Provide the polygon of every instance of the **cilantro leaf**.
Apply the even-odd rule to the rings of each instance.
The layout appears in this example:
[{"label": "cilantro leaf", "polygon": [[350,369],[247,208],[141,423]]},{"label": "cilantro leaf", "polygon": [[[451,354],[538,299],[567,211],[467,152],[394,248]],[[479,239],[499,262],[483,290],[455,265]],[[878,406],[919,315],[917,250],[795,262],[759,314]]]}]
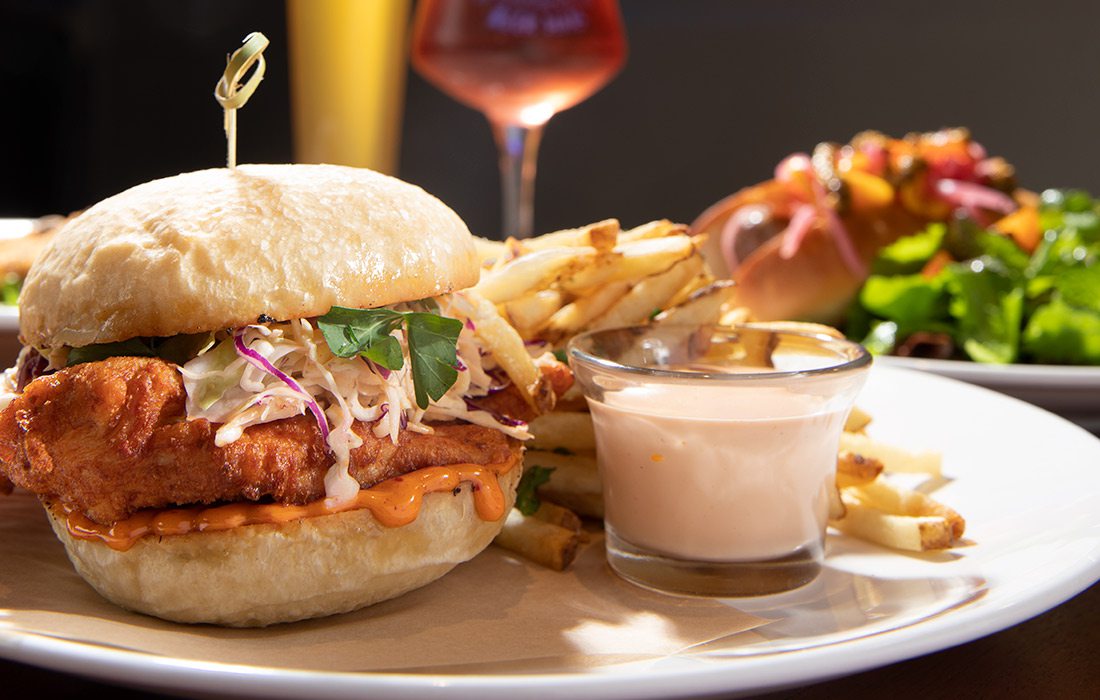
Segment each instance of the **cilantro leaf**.
[{"label": "cilantro leaf", "polygon": [[[334,306],[328,313],[318,319],[318,326],[335,356],[347,358],[360,355],[387,369],[396,370],[403,368],[404,360],[401,345],[391,334],[401,327],[405,327],[416,402],[421,409],[427,409],[430,400],[439,400],[457,380],[457,340],[463,326],[461,321],[428,312],[401,312],[388,309],[356,309]],[[418,303],[420,308],[439,308],[428,301]]]},{"label": "cilantro leaf", "polygon": [[348,358],[360,355],[389,370],[400,370],[403,366],[403,354],[399,343],[391,334],[405,322],[405,314],[388,309],[355,309],[335,306],[326,314],[318,318],[318,326],[333,353],[339,357]]},{"label": "cilantro leaf", "polygon": [[463,326],[462,321],[429,313],[411,312],[406,314],[406,321],[411,364],[417,405],[422,409],[426,409],[430,400],[439,400],[457,380],[457,340]]},{"label": "cilantro leaf", "polygon": [[531,466],[525,470],[518,485],[515,506],[525,515],[530,516],[535,514],[541,505],[537,492],[538,487],[548,482],[550,476],[554,469],[540,466]]}]

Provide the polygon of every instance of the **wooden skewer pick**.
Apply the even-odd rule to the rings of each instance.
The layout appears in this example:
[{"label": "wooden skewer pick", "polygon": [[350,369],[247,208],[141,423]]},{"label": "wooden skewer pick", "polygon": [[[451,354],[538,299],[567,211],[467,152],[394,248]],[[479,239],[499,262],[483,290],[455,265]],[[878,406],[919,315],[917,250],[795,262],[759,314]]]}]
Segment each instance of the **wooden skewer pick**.
[{"label": "wooden skewer pick", "polygon": [[[224,128],[227,139],[227,167],[236,168],[236,136],[237,126],[236,111],[245,105],[263,78],[267,66],[261,53],[269,46],[269,41],[265,35],[259,32],[253,32],[246,37],[242,46],[227,58],[227,66],[214,91],[215,98],[224,110]],[[255,69],[252,74],[242,85],[240,81],[255,64]]]}]

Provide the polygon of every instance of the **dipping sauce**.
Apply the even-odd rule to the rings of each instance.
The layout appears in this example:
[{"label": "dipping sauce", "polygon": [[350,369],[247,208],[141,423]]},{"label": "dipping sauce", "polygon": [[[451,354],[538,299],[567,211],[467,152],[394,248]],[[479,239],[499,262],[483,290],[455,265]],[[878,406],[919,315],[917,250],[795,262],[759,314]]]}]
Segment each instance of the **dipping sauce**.
[{"label": "dipping sauce", "polygon": [[597,455],[603,483],[606,525],[630,544],[669,556],[700,561],[745,561],[780,558],[820,542],[826,526],[829,488],[835,479],[836,452],[845,414],[823,397],[796,392],[781,386],[745,388],[699,384],[663,384],[655,383],[606,392],[603,402],[588,399],[597,438]]},{"label": "dipping sauce", "polygon": [[660,323],[587,332],[574,338],[569,345],[571,364],[591,410],[604,500],[607,561],[614,572],[632,583],[668,594],[742,598],[781,593],[807,585],[819,575],[824,558],[824,540],[841,430],[871,363],[870,354],[859,345],[827,333],[801,332],[766,326],[665,325]]}]

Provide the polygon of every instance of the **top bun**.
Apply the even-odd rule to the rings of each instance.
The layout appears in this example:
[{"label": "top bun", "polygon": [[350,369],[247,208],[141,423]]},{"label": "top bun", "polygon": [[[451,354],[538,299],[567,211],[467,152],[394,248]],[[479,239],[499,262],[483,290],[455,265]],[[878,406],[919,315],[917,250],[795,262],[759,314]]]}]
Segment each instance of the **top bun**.
[{"label": "top bun", "polygon": [[188,173],[142,184],[100,202],[67,224],[30,270],[20,297],[20,320],[23,343],[41,348],[76,347],[141,337],[203,332],[255,323],[261,314],[280,320],[322,315],[335,305],[370,308],[430,297],[474,285],[480,268],[470,232],[455,212],[420,188],[373,171],[333,165],[243,165],[234,170],[216,169]]}]

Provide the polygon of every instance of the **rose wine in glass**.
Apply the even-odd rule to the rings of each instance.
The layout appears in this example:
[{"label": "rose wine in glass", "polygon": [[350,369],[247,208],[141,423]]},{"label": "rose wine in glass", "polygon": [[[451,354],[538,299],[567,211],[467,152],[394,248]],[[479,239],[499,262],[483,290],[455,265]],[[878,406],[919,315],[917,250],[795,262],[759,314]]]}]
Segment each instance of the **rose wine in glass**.
[{"label": "rose wine in glass", "polygon": [[552,115],[580,103],[605,85],[621,67],[626,57],[626,41],[617,0],[421,0],[418,4],[412,38],[412,63],[421,75],[455,99],[486,114],[499,150],[502,188],[503,235],[523,238],[531,236],[533,225],[533,198],[536,156],[542,128]]}]

